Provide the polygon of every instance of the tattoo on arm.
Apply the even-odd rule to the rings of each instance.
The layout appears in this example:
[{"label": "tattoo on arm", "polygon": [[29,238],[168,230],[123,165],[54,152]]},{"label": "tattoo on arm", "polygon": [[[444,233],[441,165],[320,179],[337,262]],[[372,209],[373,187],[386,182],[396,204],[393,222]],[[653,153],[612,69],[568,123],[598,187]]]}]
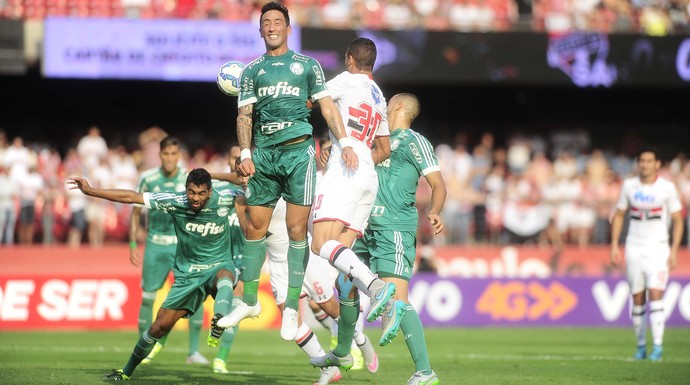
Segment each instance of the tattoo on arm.
[{"label": "tattoo on arm", "polygon": [[238,115],[236,123],[237,135],[240,148],[244,149],[247,148],[247,149],[251,148],[252,130],[252,126],[253,104],[249,104],[238,109]]}]

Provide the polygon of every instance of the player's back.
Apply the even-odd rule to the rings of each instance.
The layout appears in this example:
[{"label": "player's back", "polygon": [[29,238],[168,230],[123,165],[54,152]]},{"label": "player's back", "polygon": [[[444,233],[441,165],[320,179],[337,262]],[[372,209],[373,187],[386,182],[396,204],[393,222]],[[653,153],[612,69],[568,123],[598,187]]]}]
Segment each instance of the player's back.
[{"label": "player's back", "polygon": [[[372,167],[374,166],[371,156],[371,149],[374,139],[378,136],[388,136],[389,132],[386,114],[386,100],[375,81],[365,74],[353,74],[347,71],[338,75],[327,83],[328,89],[340,112],[346,129],[347,135],[357,141],[353,148],[358,156],[360,163],[364,162]],[[333,146],[331,159],[340,159],[341,149],[337,146]],[[336,143],[335,139],[330,132],[331,140]]]}]

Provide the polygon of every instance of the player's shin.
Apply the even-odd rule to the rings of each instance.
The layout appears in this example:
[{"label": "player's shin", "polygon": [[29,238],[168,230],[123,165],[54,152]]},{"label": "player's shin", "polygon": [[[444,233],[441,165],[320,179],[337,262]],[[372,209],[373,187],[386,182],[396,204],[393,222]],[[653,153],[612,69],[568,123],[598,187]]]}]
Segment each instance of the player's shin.
[{"label": "player's shin", "polygon": [[331,240],[324,243],[320,250],[320,256],[326,259],[341,272],[352,276],[357,287],[364,292],[368,294],[368,289],[372,282],[377,278],[371,271],[359,258],[352,250],[346,247],[341,243],[335,240]]},{"label": "player's shin", "polygon": [[634,330],[638,347],[642,347],[646,345],[646,314],[644,305],[633,305],[632,310],[631,317]]},{"label": "player's shin", "polygon": [[402,320],[400,327],[404,334],[405,341],[411,356],[415,364],[415,371],[427,374],[431,372],[423,326],[418,314],[412,306],[408,304],[405,315]]},{"label": "player's shin", "polygon": [[154,346],[157,340],[156,338],[150,336],[148,330],[145,330],[142,334],[137,342],[129,359],[127,363],[123,369],[123,373],[128,376],[131,376],[135,369],[141,362],[150,353]]},{"label": "player's shin", "polygon": [[201,331],[204,316],[203,311],[203,303],[197,310],[189,319],[189,357],[195,353],[199,352],[199,339]]},{"label": "player's shin", "polygon": [[350,353],[356,325],[360,310],[358,294],[355,290],[354,294],[354,298],[348,298],[353,285],[348,285],[342,274],[338,277],[340,308],[340,316],[338,322],[338,343],[333,352],[336,356],[343,357]]},{"label": "player's shin", "polygon": [[244,289],[243,300],[247,305],[252,306],[256,305],[258,300],[258,292],[259,280],[262,266],[265,260],[267,248],[266,243],[266,237],[256,240],[246,240],[244,252],[242,260],[243,264],[243,268],[241,278],[244,283]]},{"label": "player's shin", "polygon": [[153,307],[156,296],[156,292],[147,292],[145,290],[142,294],[142,301],[140,307],[138,319],[138,323],[139,335],[140,335],[150,327],[152,323],[153,319]]},{"label": "player's shin", "polygon": [[309,254],[308,243],[306,239],[301,241],[290,241],[287,255],[289,272],[287,296],[284,307],[298,310],[299,302],[299,298],[301,293],[304,276]]},{"label": "player's shin", "polygon": [[665,322],[664,307],[663,300],[649,301],[649,314],[650,327],[652,336],[653,344],[656,346],[661,346],[663,342],[663,338],[665,326]]},{"label": "player's shin", "polygon": [[295,341],[300,348],[311,358],[324,356],[326,354],[319,342],[317,337],[309,327],[306,323],[302,323],[299,327]]}]

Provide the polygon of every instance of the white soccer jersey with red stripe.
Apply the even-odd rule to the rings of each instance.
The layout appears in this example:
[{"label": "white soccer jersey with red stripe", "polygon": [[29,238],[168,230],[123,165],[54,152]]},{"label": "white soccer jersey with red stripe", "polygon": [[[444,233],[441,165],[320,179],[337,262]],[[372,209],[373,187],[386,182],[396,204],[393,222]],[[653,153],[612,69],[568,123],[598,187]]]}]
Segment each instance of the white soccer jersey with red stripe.
[{"label": "white soccer jersey with red stripe", "polygon": [[[327,82],[327,87],[341,114],[346,131],[348,136],[356,140],[356,144],[353,148],[358,156],[360,164],[364,162],[374,167],[371,155],[371,148],[373,141],[377,136],[390,136],[386,114],[386,101],[378,85],[366,74],[353,74],[346,71]],[[338,143],[330,132],[333,144],[330,159],[334,161],[340,161],[342,151]]]},{"label": "white soccer jersey with red stripe", "polygon": [[670,214],[680,211],[682,207],[677,190],[674,184],[666,179],[658,177],[652,184],[643,184],[639,177],[631,177],[624,181],[616,208],[622,210],[630,209],[630,223],[627,238],[627,242],[659,243],[664,242],[668,243],[669,235]]}]

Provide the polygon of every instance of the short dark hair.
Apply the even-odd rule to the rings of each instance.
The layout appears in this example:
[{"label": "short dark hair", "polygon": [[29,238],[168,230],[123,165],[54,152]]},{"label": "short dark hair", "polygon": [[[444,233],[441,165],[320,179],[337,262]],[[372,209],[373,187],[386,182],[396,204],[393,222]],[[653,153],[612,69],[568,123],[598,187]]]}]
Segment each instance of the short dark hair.
[{"label": "short dark hair", "polygon": [[377,49],[375,43],[370,39],[363,37],[358,37],[352,41],[348,47],[346,54],[348,56],[352,56],[358,68],[371,71],[375,63],[377,55]]},{"label": "short dark hair", "polygon": [[161,140],[160,145],[160,149],[161,151],[170,146],[180,146],[180,141],[175,137],[171,136],[167,136]]},{"label": "short dark hair", "polygon": [[638,160],[639,160],[642,154],[647,153],[652,153],[654,156],[655,160],[660,161],[660,155],[658,149],[654,147],[650,146],[644,146],[646,147],[642,147],[638,153],[637,161]]},{"label": "short dark hair", "polygon": [[284,16],[286,21],[286,23],[289,27],[290,23],[290,19],[288,10],[286,6],[281,3],[274,1],[267,3],[261,8],[260,22],[261,24],[261,19],[265,13],[271,10],[277,10],[281,12]]},{"label": "short dark hair", "polygon": [[212,185],[211,176],[208,171],[202,168],[196,168],[189,172],[187,177],[185,186],[187,187],[191,184],[198,186],[207,185],[210,189]]}]

